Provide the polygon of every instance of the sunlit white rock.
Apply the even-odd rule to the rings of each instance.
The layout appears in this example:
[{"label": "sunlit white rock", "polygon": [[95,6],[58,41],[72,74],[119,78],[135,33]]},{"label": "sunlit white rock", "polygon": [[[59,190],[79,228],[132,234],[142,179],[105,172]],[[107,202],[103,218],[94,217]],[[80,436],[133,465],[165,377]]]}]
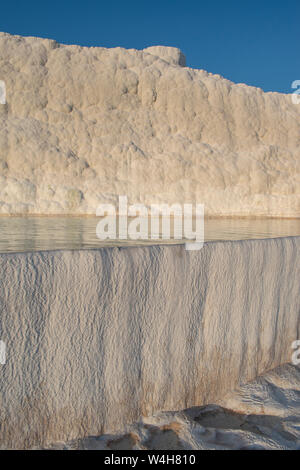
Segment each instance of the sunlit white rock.
[{"label": "sunlit white rock", "polygon": [[183,202],[204,203],[206,214],[299,216],[300,106],[292,103],[292,96],[276,93],[264,93],[261,89],[233,83],[217,75],[185,67],[183,54],[176,48],[156,46],[139,51],[133,49],[69,46],[47,39],[21,37],[0,33],[0,78],[6,85],[6,104],[0,105],[0,213],[50,213],[94,214],[100,202],[116,202],[117,195],[128,195],[130,203]]}]

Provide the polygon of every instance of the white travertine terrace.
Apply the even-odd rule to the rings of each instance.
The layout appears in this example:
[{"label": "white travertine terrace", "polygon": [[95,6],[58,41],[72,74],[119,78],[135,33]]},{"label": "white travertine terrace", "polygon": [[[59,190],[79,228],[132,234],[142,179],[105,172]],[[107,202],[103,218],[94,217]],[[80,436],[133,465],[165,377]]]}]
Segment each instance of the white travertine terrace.
[{"label": "white travertine terrace", "polygon": [[0,78],[6,85],[7,104],[0,106],[0,214],[32,213],[37,214],[94,214],[99,202],[115,202],[118,194],[127,194],[131,202],[142,202],[148,204],[156,202],[204,202],[206,214],[228,215],[300,216],[299,182],[300,154],[300,105],[293,104],[291,96],[277,93],[264,93],[261,89],[233,83],[217,75],[185,67],[185,59],[179,49],[157,46],[138,51],[119,48],[86,47],[61,45],[52,40],[16,36],[0,33]]},{"label": "white travertine terrace", "polygon": [[24,448],[108,433],[135,421],[141,416],[149,416],[159,411],[174,411],[221,400],[227,392],[269,370],[292,359],[292,342],[300,337],[299,257],[300,236],[275,239],[206,243],[201,251],[189,252],[182,246],[156,246],[69,251],[0,254],[0,273],[1,308],[0,323],[1,339],[6,342],[7,359],[5,365],[0,366],[0,448]]},{"label": "white travertine terrace", "polygon": [[299,450],[300,426],[300,367],[290,364],[284,364],[230,393],[217,403],[201,407],[193,407],[186,410],[161,412],[149,417],[141,417],[136,423],[128,425],[114,433],[105,434],[101,436],[90,436],[82,440],[56,443],[48,447],[59,450],[66,449],[104,450],[109,451],[129,449],[136,450],[259,450]]}]

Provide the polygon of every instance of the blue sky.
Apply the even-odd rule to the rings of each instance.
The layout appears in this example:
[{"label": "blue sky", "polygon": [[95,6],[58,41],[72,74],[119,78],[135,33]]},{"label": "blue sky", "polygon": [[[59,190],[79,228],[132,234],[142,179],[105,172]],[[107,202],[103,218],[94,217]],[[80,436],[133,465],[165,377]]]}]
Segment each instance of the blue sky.
[{"label": "blue sky", "polygon": [[186,55],[188,66],[205,69],[210,72],[217,73],[235,82],[241,82],[260,87],[266,91],[291,92],[291,82],[300,78],[300,0],[271,1],[245,0],[202,1],[190,0],[180,1],[174,0],[146,1],[140,0],[106,1],[86,0],[81,2],[66,0],[31,0],[15,1],[1,1],[0,18],[0,30],[15,34],[55,38],[58,42],[88,46],[121,47],[141,49],[151,45],[163,45],[179,47]]}]

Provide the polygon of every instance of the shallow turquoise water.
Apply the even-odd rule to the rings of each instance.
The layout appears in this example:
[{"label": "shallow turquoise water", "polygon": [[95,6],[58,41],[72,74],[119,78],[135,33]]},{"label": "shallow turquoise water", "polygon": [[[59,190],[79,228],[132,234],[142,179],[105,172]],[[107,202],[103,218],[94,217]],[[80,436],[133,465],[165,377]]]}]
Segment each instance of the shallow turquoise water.
[{"label": "shallow turquoise water", "polygon": [[[104,246],[118,246],[135,245],[180,243],[185,241],[176,240],[172,237],[168,240],[112,240],[100,241],[96,235],[96,227],[100,217],[30,217],[0,217],[0,252],[14,252],[38,250],[71,249],[79,249],[98,248]],[[233,240],[271,238],[287,236],[300,236],[300,219],[265,219],[237,218],[233,219],[227,218],[218,218],[205,220],[205,241],[224,240]]]}]

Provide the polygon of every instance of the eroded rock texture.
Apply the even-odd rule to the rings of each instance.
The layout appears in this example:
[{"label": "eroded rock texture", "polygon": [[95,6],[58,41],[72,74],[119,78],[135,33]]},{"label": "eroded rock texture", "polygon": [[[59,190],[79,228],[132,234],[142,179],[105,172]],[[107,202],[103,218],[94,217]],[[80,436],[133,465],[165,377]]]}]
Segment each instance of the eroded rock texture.
[{"label": "eroded rock texture", "polygon": [[195,407],[180,411],[158,413],[150,417],[141,417],[139,421],[124,428],[115,433],[88,437],[82,440],[56,443],[48,447],[55,449],[105,450],[109,451],[120,450],[221,450],[259,450],[263,449],[272,450],[300,450],[300,368],[289,364],[284,364],[230,393],[218,404]]},{"label": "eroded rock texture", "polygon": [[119,194],[127,194],[131,202],[194,202],[205,203],[206,214],[299,216],[300,120],[300,106],[292,103],[291,95],[264,92],[259,89],[240,84],[234,84],[219,76],[185,67],[184,55],[177,49],[157,46],[142,51],[61,45],[52,40],[35,38],[26,38],[0,33],[0,79],[6,82],[7,105],[0,105],[0,213],[43,213],[94,214],[100,202],[114,202]]},{"label": "eroded rock texture", "polygon": [[1,313],[0,318],[1,339],[7,344],[7,362],[0,368],[0,443],[2,447],[31,447],[119,430],[125,425],[161,410],[175,410],[217,402],[226,392],[291,359],[293,342],[300,337],[299,257],[300,237],[277,239],[206,243],[201,251],[187,252],[182,245],[122,248],[104,248],[97,250],[0,254]]}]

